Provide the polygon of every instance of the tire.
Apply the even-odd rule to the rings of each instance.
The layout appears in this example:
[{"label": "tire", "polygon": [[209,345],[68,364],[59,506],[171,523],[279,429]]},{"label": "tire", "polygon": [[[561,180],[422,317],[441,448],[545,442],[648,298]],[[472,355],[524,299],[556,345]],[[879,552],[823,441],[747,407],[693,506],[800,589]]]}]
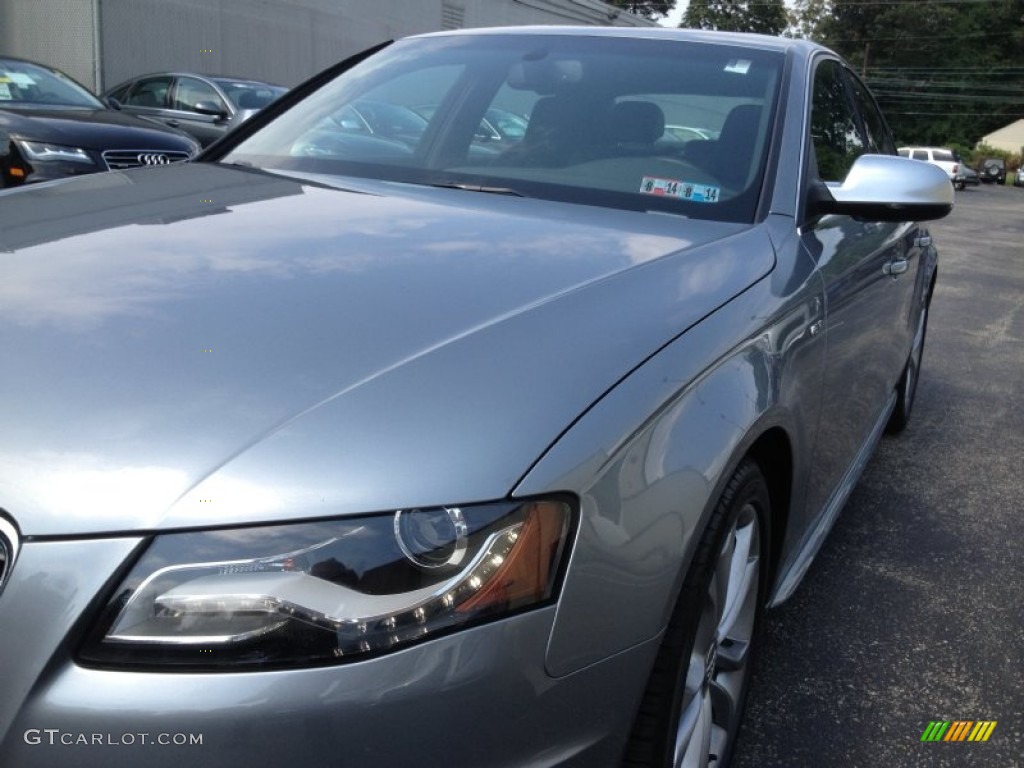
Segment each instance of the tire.
[{"label": "tire", "polygon": [[753,658],[759,643],[768,578],[770,530],[770,498],[765,480],[756,462],[745,458],[729,481],[710,518],[672,614],[639,709],[623,763],[630,768],[725,768],[731,755],[747,695]]},{"label": "tire", "polygon": [[955,190],[960,191],[964,190],[966,185],[966,182],[960,181],[962,182],[954,182],[953,186]]},{"label": "tire", "polygon": [[887,434],[896,434],[903,431],[909,423],[916,395],[916,391],[920,375],[920,371],[926,334],[930,300],[925,302],[918,325],[911,351],[899,381],[896,388],[897,398],[896,406],[890,417],[885,430]]}]

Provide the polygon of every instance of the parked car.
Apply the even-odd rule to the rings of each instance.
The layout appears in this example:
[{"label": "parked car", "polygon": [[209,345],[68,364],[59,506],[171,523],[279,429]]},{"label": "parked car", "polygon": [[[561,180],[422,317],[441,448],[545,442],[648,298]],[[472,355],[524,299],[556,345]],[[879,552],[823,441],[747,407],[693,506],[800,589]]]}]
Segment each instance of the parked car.
[{"label": "parked car", "polygon": [[[923,222],[949,213],[955,195],[944,171],[899,157],[884,119],[864,83],[835,53],[804,40],[687,30],[547,27],[442,32],[403,39],[333,67],[289,94],[288,108],[259,113],[190,163],[6,193],[0,202],[5,278],[0,313],[6,376],[0,378],[0,681],[0,763],[6,768],[344,764],[348,766],[723,766],[734,744],[766,609],[795,591],[883,432],[903,430],[912,412],[939,259]],[[366,100],[406,107],[411,100],[440,105],[414,145],[324,126],[324,118]],[[529,117],[523,138],[497,155],[473,154],[476,130],[491,107]],[[698,110],[726,115],[717,139],[660,143],[665,125],[694,125]],[[93,747],[89,734],[109,734],[118,748]]]},{"label": "parked car", "polygon": [[710,130],[703,128],[699,128],[684,126],[666,125],[662,140],[675,141],[690,141],[695,140],[700,141],[716,138]]},{"label": "parked car", "polygon": [[901,156],[930,163],[944,170],[956,189],[964,189],[964,182],[958,179],[959,164],[952,150],[944,148],[926,147],[900,147],[898,151]]},{"label": "parked car", "polygon": [[[418,143],[427,127],[428,119],[409,107],[384,101],[370,100],[361,100],[344,106],[328,119],[343,132],[376,137],[380,139],[393,140],[407,147],[413,147]],[[325,127],[330,130],[329,122]]]},{"label": "parked car", "polygon": [[[497,149],[501,146],[507,147],[520,141],[525,135],[528,119],[511,111],[492,107],[486,111],[477,129],[474,141],[477,145],[488,145],[493,149]],[[438,105],[419,105],[413,108],[415,112],[427,121],[431,119]]]},{"label": "parked car", "polygon": [[478,129],[475,141],[508,146],[521,141],[525,134],[528,123],[526,118],[509,110],[490,108],[485,114]]},{"label": "parked car", "polygon": [[1006,172],[1004,160],[1000,158],[987,158],[981,162],[980,172],[981,180],[987,183],[996,183],[1001,185],[1005,183]]},{"label": "parked car", "polygon": [[975,170],[961,161],[958,161],[958,170],[955,179],[954,186],[961,190],[966,186],[977,186],[981,183],[979,175]]},{"label": "parked car", "polygon": [[199,74],[192,72],[165,72],[144,75],[122,83],[108,91],[106,96],[117,101],[123,110],[186,131],[195,137],[205,147],[288,91],[284,87],[251,79]]},{"label": "parked car", "polygon": [[83,86],[57,69],[22,59],[4,56],[0,60],[0,188],[86,173],[187,160],[198,151],[198,145],[183,133],[147,122],[112,109]]},{"label": "parked car", "polygon": [[1021,165],[1015,173],[1013,183],[1015,187],[1024,186],[1024,165]]}]

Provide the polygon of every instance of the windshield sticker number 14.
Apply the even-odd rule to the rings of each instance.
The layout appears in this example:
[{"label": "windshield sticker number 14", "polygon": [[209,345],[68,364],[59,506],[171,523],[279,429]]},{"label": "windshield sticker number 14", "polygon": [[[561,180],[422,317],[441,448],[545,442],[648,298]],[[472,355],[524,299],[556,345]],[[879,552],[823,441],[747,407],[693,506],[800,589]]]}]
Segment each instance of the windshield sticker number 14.
[{"label": "windshield sticker number 14", "polygon": [[694,202],[713,203],[719,200],[720,188],[715,186],[676,180],[651,177],[643,177],[640,192],[657,196],[675,197]]}]

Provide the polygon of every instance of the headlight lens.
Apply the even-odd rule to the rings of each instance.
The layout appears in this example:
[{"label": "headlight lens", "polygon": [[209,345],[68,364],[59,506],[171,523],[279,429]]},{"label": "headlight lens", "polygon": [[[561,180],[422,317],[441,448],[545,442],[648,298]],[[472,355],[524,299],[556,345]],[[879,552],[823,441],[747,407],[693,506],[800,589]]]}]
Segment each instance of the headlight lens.
[{"label": "headlight lens", "polygon": [[32,162],[46,162],[57,161],[74,162],[94,165],[94,162],[85,150],[81,148],[23,140],[18,140],[17,142],[25,157]]},{"label": "headlight lens", "polygon": [[536,500],[457,507],[403,510],[388,514],[310,523],[156,536],[113,595],[79,654],[83,661],[108,665],[207,666],[289,666],[340,661],[389,651],[446,631],[546,603],[552,600],[571,525],[571,507],[565,500]]}]

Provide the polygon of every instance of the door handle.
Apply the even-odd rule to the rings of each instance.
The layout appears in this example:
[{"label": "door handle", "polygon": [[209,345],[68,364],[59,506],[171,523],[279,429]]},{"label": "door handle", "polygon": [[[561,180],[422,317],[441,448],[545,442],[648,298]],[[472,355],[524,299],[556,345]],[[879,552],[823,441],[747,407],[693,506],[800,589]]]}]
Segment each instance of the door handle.
[{"label": "door handle", "polygon": [[904,273],[908,270],[908,261],[904,258],[900,257],[893,260],[883,266],[883,273],[894,277]]},{"label": "door handle", "polygon": [[171,127],[175,127],[176,128],[180,126],[180,122],[175,119],[171,119],[167,121],[167,125]]}]

